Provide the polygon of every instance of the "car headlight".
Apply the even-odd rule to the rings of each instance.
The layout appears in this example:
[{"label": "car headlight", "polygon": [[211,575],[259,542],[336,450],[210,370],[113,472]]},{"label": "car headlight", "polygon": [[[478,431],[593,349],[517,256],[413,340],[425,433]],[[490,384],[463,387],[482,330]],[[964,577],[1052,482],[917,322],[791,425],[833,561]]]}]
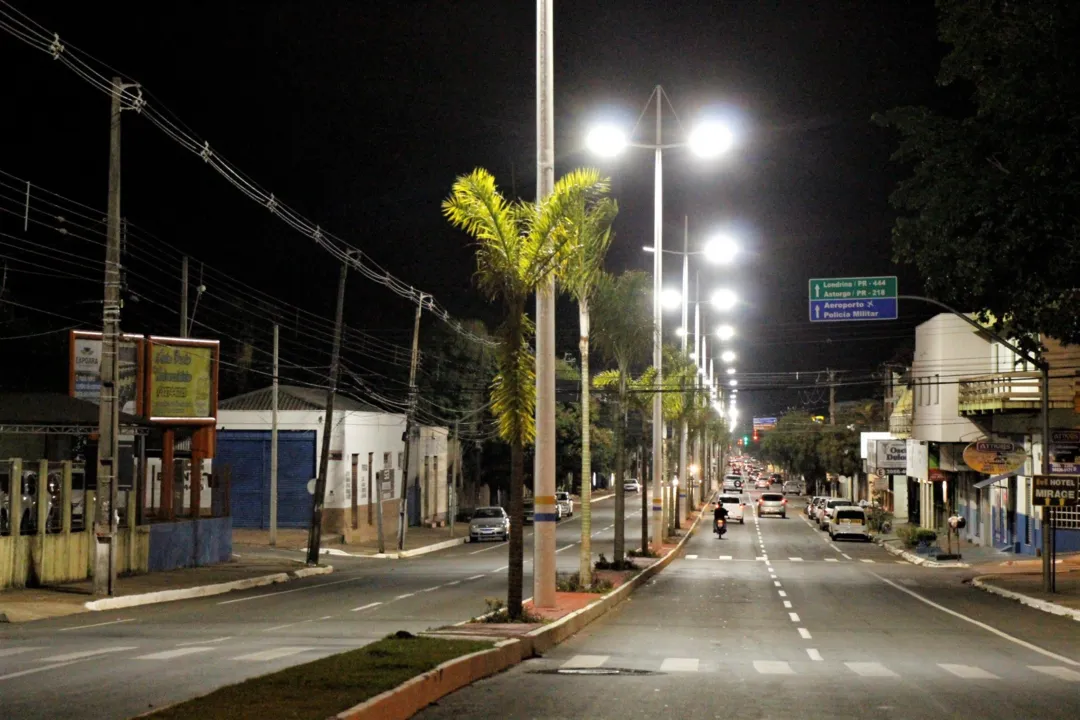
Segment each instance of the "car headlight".
[{"label": "car headlight", "polygon": [[476,524],[471,524],[470,526],[470,530],[479,530],[480,528],[480,526]]}]

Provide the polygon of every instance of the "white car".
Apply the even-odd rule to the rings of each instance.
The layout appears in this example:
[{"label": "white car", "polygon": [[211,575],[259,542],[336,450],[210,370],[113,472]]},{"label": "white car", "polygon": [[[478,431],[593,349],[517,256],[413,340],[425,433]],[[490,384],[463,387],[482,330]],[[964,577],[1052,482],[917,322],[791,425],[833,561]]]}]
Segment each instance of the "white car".
[{"label": "white car", "polygon": [[491,539],[507,541],[509,537],[510,521],[504,509],[498,506],[476,508],[470,521],[469,541],[476,542]]},{"label": "white car", "polygon": [[861,508],[853,506],[839,506],[834,509],[828,525],[829,537],[834,540],[840,537],[857,537],[867,541],[871,539],[865,511]]},{"label": "white car", "polygon": [[744,513],[746,504],[742,496],[726,493],[718,496],[717,503],[728,511],[728,520],[731,522],[738,522],[744,525]]},{"label": "white car", "polygon": [[569,492],[564,492],[560,491],[555,493],[556,502],[559,510],[562,516],[569,517],[573,517],[573,501]]},{"label": "white car", "polygon": [[642,487],[640,483],[637,479],[630,479],[625,482],[623,488],[625,493],[642,493]]},{"label": "white car", "polygon": [[742,475],[736,474],[729,474],[724,477],[723,481],[722,490],[725,492],[738,492],[742,490],[744,486],[744,479]]},{"label": "white car", "polygon": [[857,507],[852,500],[845,498],[829,498],[823,503],[819,516],[819,527],[823,530],[828,530],[832,518],[835,512],[836,508],[841,507],[852,506]]}]

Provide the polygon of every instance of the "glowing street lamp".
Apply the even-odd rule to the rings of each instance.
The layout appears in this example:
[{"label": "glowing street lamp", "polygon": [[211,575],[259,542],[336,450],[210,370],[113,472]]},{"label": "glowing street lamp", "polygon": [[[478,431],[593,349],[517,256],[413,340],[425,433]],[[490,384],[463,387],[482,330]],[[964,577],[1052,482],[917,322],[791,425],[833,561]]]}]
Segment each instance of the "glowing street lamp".
[{"label": "glowing street lamp", "polygon": [[733,351],[729,350],[725,351],[721,354],[721,360],[726,363],[732,362],[736,359],[736,355]]},{"label": "glowing street lamp", "polygon": [[733,145],[734,137],[730,129],[718,122],[712,121],[700,124],[691,131],[687,144],[696,155],[703,158],[715,158],[727,151]]},{"label": "glowing street lamp", "polygon": [[664,308],[670,310],[680,308],[682,301],[682,295],[678,290],[672,289],[665,289],[661,294],[661,303]]},{"label": "glowing street lamp", "polygon": [[731,387],[735,387],[738,385],[738,381],[734,379],[733,379],[729,381],[729,386]]},{"label": "glowing street lamp", "polygon": [[711,300],[713,305],[719,310],[731,310],[737,303],[737,297],[732,290],[724,288],[716,291],[712,296]]},{"label": "glowing street lamp", "polygon": [[732,375],[736,374],[736,370],[734,367],[730,367],[726,369],[727,374]]},{"label": "glowing street lamp", "polygon": [[716,236],[707,242],[704,248],[704,254],[707,261],[716,264],[729,264],[733,262],[738,250],[735,240],[729,236],[720,234]]},{"label": "glowing street lamp", "polygon": [[614,157],[623,151],[628,146],[628,141],[624,132],[617,126],[609,124],[604,124],[595,127],[589,132],[586,138],[586,145],[592,153],[602,157]]},{"label": "glowing street lamp", "polygon": [[722,341],[724,341],[732,339],[735,333],[735,329],[730,325],[722,325],[717,329],[716,336]]}]

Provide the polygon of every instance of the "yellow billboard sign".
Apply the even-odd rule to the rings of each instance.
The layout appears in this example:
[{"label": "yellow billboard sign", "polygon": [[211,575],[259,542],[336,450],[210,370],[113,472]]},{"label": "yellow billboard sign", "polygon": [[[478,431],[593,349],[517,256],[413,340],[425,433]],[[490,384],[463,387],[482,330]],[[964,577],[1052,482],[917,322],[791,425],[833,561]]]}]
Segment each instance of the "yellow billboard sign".
[{"label": "yellow billboard sign", "polygon": [[149,354],[149,376],[148,389],[149,415],[155,419],[205,419],[213,418],[216,412],[215,364],[216,344],[211,345],[194,342],[171,342],[152,338]]}]

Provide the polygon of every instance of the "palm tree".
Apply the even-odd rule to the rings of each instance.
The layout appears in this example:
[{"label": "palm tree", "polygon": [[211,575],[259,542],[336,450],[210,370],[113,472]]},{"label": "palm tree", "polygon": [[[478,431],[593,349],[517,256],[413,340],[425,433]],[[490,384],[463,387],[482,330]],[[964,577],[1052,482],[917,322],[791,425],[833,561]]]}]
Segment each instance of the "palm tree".
[{"label": "palm tree", "polygon": [[562,269],[569,250],[568,214],[582,196],[599,197],[609,189],[595,170],[576,170],[558,180],[551,195],[539,204],[508,200],[499,192],[493,176],[481,168],[457,178],[441,209],[452,225],[465,230],[476,242],[477,270],[475,277],[479,289],[490,300],[502,303],[505,318],[497,331],[500,342],[496,352],[498,372],[491,386],[492,409],[498,421],[498,433],[511,446],[510,531],[507,606],[510,617],[517,620],[522,615],[524,490],[524,447],[534,440],[535,374],[530,339],[534,327],[525,312],[527,301],[542,283]]},{"label": "palm tree", "polygon": [[582,196],[568,214],[570,243],[569,258],[562,277],[562,285],[574,298],[578,304],[580,333],[579,338],[581,396],[581,490],[580,494],[581,528],[579,575],[581,583],[587,587],[591,583],[592,570],[591,547],[591,475],[589,347],[590,321],[590,304],[599,279],[603,274],[603,262],[612,239],[611,226],[618,211],[616,202],[610,198],[595,199]]},{"label": "palm tree", "polygon": [[614,277],[605,274],[597,280],[593,309],[598,321],[595,335],[598,347],[606,359],[616,365],[615,372],[598,375],[594,384],[598,387],[617,385],[618,391],[617,419],[615,424],[616,464],[614,561],[623,560],[625,549],[625,510],[624,481],[626,454],[625,449],[625,418],[628,407],[627,394],[631,366],[645,359],[652,346],[654,330],[650,301],[651,278],[644,273],[633,271]]}]

